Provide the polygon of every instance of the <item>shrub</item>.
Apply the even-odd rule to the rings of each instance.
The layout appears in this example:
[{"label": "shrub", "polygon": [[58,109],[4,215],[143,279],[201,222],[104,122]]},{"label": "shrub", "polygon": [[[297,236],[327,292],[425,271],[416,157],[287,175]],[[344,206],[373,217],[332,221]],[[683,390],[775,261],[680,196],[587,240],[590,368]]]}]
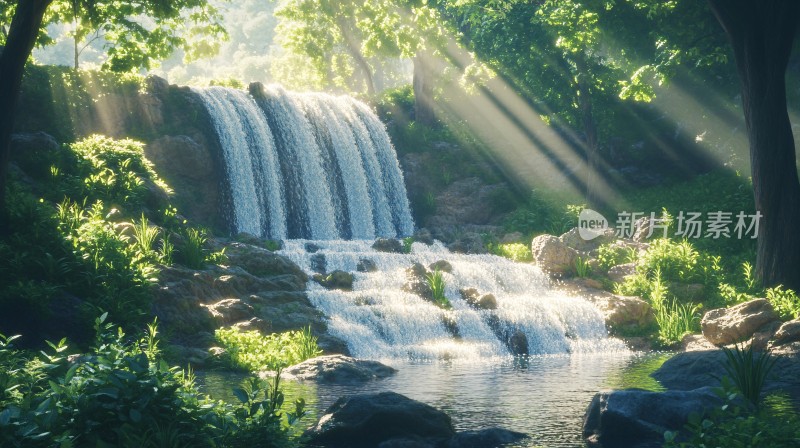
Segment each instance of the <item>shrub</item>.
[{"label": "shrub", "polygon": [[490,253],[510,259],[519,262],[527,262],[533,260],[532,254],[529,245],[518,243],[494,244],[490,243],[487,248]]},{"label": "shrub", "polygon": [[772,304],[776,311],[784,320],[797,319],[800,315],[800,297],[792,290],[783,288],[781,284],[773,288],[766,289],[766,299]]},{"label": "shrub", "polygon": [[597,258],[599,267],[603,272],[608,271],[611,267],[626,263],[635,262],[638,260],[638,250],[634,247],[627,247],[622,245],[604,244],[598,247]]},{"label": "shrub", "polygon": [[[283,413],[280,409],[283,401],[278,378],[268,385],[256,379],[251,380],[237,396],[245,398],[237,405],[224,405],[198,392],[193,382],[193,375],[168,366],[161,358],[157,345],[155,325],[140,339],[128,339],[122,330],[105,323],[105,314],[96,320],[97,338],[92,350],[71,361],[67,358],[68,348],[64,340],[35,357],[13,350],[13,338],[0,337],[0,381],[5,386],[0,393],[0,445],[12,447],[92,446],[146,447],[169,446],[211,447],[216,446],[252,446],[236,444],[240,440],[251,441],[260,436],[259,446],[287,446],[290,441],[282,422]],[[303,415],[303,402],[296,402],[294,411],[286,415],[291,423]]]},{"label": "shrub", "polygon": [[250,371],[276,370],[299,363],[307,359],[320,355],[322,351],[318,347],[316,337],[312,336],[309,327],[303,330],[263,335],[256,330],[248,331],[241,331],[233,327],[228,329],[222,328],[215,330],[215,337],[226,351],[224,361],[234,368]]},{"label": "shrub", "polygon": [[587,260],[586,260],[581,257],[576,257],[574,264],[574,271],[576,276],[580,278],[584,278],[588,277],[591,273],[591,268]]},{"label": "shrub", "polygon": [[442,308],[448,309],[451,308],[451,304],[445,295],[445,282],[443,278],[442,272],[437,269],[434,272],[426,274],[426,279],[429,286],[431,288],[433,301]]}]

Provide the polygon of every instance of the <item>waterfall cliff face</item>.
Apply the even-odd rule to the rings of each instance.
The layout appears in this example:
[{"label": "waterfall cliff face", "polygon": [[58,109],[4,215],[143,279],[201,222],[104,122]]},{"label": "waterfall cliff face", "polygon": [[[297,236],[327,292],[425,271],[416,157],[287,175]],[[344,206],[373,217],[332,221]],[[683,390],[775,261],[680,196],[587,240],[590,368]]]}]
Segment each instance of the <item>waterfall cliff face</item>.
[{"label": "waterfall cliff face", "polygon": [[232,230],[274,239],[305,238],[324,240],[351,239],[373,239],[378,236],[392,237],[410,235],[414,227],[402,175],[396,155],[383,125],[367,106],[351,98],[317,93],[291,93],[278,86],[252,84],[249,93],[230,88],[216,87],[195,90],[208,111],[222,149],[231,200]]}]

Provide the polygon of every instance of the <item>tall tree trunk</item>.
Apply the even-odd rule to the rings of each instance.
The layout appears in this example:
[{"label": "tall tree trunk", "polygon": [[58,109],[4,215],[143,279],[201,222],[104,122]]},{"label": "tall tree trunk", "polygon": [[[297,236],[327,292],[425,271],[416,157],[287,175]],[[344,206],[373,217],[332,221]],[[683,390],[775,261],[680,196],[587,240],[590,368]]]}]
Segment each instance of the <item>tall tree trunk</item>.
[{"label": "tall tree trunk", "polygon": [[432,57],[423,50],[418,52],[413,59],[413,83],[414,103],[415,121],[421,124],[431,125],[435,123],[435,118],[433,96]]},{"label": "tall tree trunk", "polygon": [[343,37],[345,46],[348,52],[355,62],[357,71],[363,79],[366,85],[367,93],[373,97],[376,93],[374,78],[371,67],[361,51],[361,42],[354,36],[346,17],[340,11],[337,15],[337,25]]},{"label": "tall tree trunk", "polygon": [[79,69],[79,62],[80,52],[78,48],[79,44],[78,37],[76,36],[74,37],[73,38],[73,43],[74,69],[77,70]]},{"label": "tall tree trunk", "polygon": [[[40,29],[45,11],[52,0],[20,0],[12,20],[5,47],[0,58],[0,216],[4,216],[6,211],[6,189],[8,169],[10,158],[10,139],[13,128],[16,106],[24,70],[25,64],[31,53]],[[0,234],[8,231],[6,219],[0,218]]]},{"label": "tall tree trunk", "polygon": [[596,123],[594,119],[592,101],[591,89],[587,78],[589,72],[584,61],[579,58],[576,62],[577,74],[577,83],[578,103],[580,112],[581,122],[585,136],[585,146],[587,162],[586,187],[586,196],[587,205],[591,208],[596,208],[600,202],[598,195],[598,180],[600,164],[597,131]]},{"label": "tall tree trunk", "polygon": [[785,76],[793,42],[800,18],[800,3],[796,0],[709,0],[712,10],[727,34],[733,49],[742,87],[743,108],[748,132],[756,209],[763,215],[758,235],[756,273],[766,286],[781,284],[800,292],[800,183],[798,179],[794,141],[787,110]]}]

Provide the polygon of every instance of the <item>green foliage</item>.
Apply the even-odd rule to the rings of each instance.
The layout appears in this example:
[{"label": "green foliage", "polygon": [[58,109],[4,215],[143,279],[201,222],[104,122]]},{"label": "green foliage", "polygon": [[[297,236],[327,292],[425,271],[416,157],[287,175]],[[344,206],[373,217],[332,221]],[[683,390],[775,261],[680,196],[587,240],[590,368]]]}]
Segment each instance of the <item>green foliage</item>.
[{"label": "green foliage", "polygon": [[[291,445],[288,434],[282,423],[283,396],[279,389],[279,377],[269,384],[253,379],[235,394],[244,398],[237,406],[214,401],[197,391],[193,382],[193,375],[168,366],[161,358],[157,343],[155,323],[141,338],[128,339],[122,330],[105,323],[106,314],[96,320],[97,338],[92,350],[73,359],[67,356],[69,349],[64,340],[35,356],[15,350],[12,344],[14,338],[0,337],[0,445],[5,447],[100,446],[139,447],[178,446],[184,447],[245,446],[236,442],[260,440],[258,446],[279,447]],[[298,401],[291,413],[285,414],[291,424],[304,414],[303,401]]]},{"label": "green foliage", "polygon": [[777,361],[777,358],[772,357],[766,352],[761,352],[756,355],[751,344],[745,350],[737,345],[733,350],[723,346],[723,351],[726,356],[725,370],[742,396],[754,406],[758,407],[761,400],[761,394],[767,377]]},{"label": "green foliage", "polygon": [[228,329],[222,328],[215,330],[215,337],[225,350],[224,361],[234,368],[250,371],[276,370],[296,364],[316,356],[322,353],[317,344],[317,338],[311,334],[310,328],[294,331],[264,335],[255,330],[249,331],[241,331],[233,327]]},{"label": "green foliage", "polygon": [[[50,7],[49,23],[68,23],[72,26],[71,34],[76,50],[75,59],[93,41],[102,37],[106,54],[102,69],[120,72],[134,72],[141,68],[148,69],[180,48],[188,60],[215,54],[221,43],[228,35],[220,23],[221,15],[213,5],[203,0],[182,0],[171,2],[167,5],[157,0],[147,0],[135,3],[98,3],[87,0],[57,1]],[[140,22],[144,17],[148,22],[148,26],[143,26]]]},{"label": "green foliage", "polygon": [[597,248],[597,254],[598,266],[602,272],[608,271],[611,267],[627,263],[636,262],[638,259],[638,251],[635,247],[613,244],[604,244]]},{"label": "green foliage", "polygon": [[203,229],[195,228],[186,228],[182,233],[182,243],[177,250],[177,261],[181,264],[192,269],[203,269],[207,263],[221,263],[226,259],[224,250],[213,252],[206,248],[208,240],[207,232]]},{"label": "green foliage", "polygon": [[403,253],[407,254],[411,253],[413,244],[415,240],[413,236],[411,237],[407,237],[402,239],[403,247]]},{"label": "green foliage", "polygon": [[576,276],[580,278],[584,278],[588,277],[591,273],[591,268],[587,260],[581,257],[576,257],[574,264],[574,271]]},{"label": "green foliage", "polygon": [[489,243],[487,246],[488,251],[493,254],[507,258],[519,262],[528,262],[533,260],[532,254],[529,245],[520,243],[513,243],[497,244]]},{"label": "green foliage", "polygon": [[445,295],[445,290],[446,284],[444,280],[442,272],[437,269],[432,272],[427,274],[426,275],[426,280],[432,292],[432,300],[440,307],[446,309],[450,309],[452,306],[449,300]]},{"label": "green foliage", "polygon": [[752,447],[767,448],[782,448],[796,446],[800,440],[800,419],[787,397],[775,395],[766,397],[764,401],[766,405],[758,408],[742,404],[739,393],[730,383],[726,376],[720,389],[714,390],[723,401],[723,405],[704,415],[692,413],[686,426],[689,437],[687,441],[678,441],[678,432],[670,431],[665,432],[665,448],[690,448],[705,447],[748,448]]},{"label": "green foliage", "polygon": [[577,217],[580,211],[585,206],[571,203],[569,197],[559,197],[555,193],[543,190],[533,190],[527,202],[513,211],[504,219],[503,225],[505,232],[519,232],[524,235],[531,236],[545,233],[559,235],[578,225]]},{"label": "green foliage", "polygon": [[795,291],[788,289],[784,289],[781,284],[777,286],[766,290],[766,299],[772,304],[776,311],[784,320],[797,319],[800,315],[800,298]]},{"label": "green foliage", "polygon": [[[167,190],[143,155],[143,144],[130,140],[116,140],[99,136],[91,136],[56,152],[40,154],[39,164],[50,167],[47,171],[32,171],[36,182],[31,186],[12,180],[9,185],[5,220],[12,233],[0,241],[0,330],[28,334],[27,344],[68,335],[78,343],[87,343],[90,338],[91,317],[100,310],[109,312],[112,318],[127,328],[140,324],[150,307],[149,285],[156,277],[159,264],[172,264],[175,249],[170,238],[173,234],[192,233],[176,218],[177,210],[164,201],[164,196],[151,191],[158,185]],[[202,253],[205,261],[222,261],[223,253]],[[36,188],[42,197],[33,196],[30,188]],[[53,309],[60,310],[61,316],[54,315]],[[153,222],[162,223],[162,230]]]}]

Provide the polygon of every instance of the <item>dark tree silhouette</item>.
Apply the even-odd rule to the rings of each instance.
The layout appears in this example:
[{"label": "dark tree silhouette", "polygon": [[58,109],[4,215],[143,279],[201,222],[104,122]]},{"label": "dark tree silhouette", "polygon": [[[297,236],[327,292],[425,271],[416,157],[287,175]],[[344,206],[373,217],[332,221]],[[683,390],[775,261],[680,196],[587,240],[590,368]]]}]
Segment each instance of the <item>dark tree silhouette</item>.
[{"label": "dark tree silhouette", "polygon": [[[6,212],[6,188],[8,168],[10,156],[10,140],[14,122],[14,116],[24,70],[25,64],[31,53],[39,32],[45,11],[53,0],[19,0],[6,40],[6,44],[0,56],[0,217]],[[6,230],[6,220],[0,218],[0,235]]]},{"label": "dark tree silhouette", "polygon": [[709,0],[712,11],[725,31],[732,46],[741,83],[743,108],[748,132],[756,209],[763,214],[757,244],[757,274],[766,286],[782,285],[800,291],[800,183],[798,179],[794,141],[787,109],[785,75],[800,17],[800,0]]}]

